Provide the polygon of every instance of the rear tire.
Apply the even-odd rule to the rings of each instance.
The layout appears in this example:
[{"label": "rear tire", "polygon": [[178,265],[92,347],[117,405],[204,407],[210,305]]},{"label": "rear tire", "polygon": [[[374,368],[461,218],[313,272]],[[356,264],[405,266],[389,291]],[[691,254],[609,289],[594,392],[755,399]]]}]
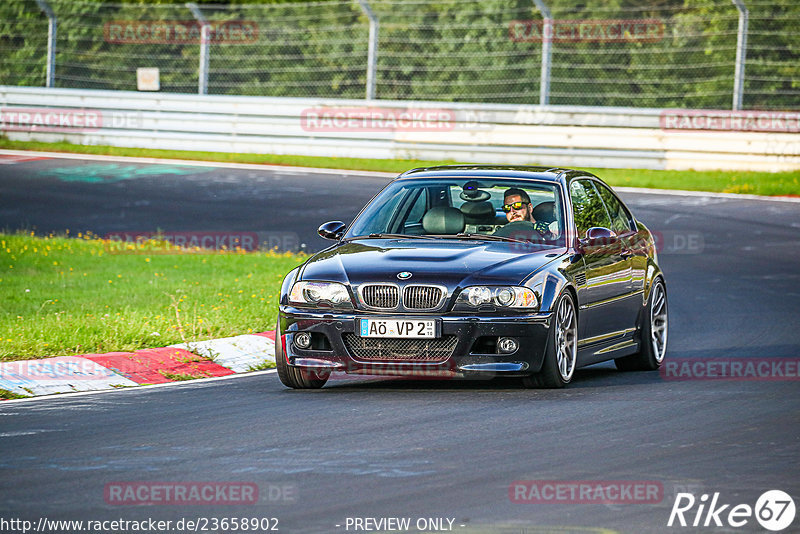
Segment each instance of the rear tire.
[{"label": "rear tire", "polygon": [[569,291],[565,291],[558,299],[549,332],[544,361],[539,372],[523,378],[523,386],[531,388],[563,388],[570,382],[573,376],[577,359],[578,326],[576,309],[572,295]]},{"label": "rear tire", "polygon": [[275,355],[277,372],[280,380],[285,386],[295,389],[319,389],[326,383],[330,375],[330,372],[319,372],[302,370],[291,366],[287,363],[283,348],[282,340],[280,330],[280,323],[277,324],[275,332]]},{"label": "rear tire", "polygon": [[639,353],[614,360],[618,370],[625,371],[649,371],[658,369],[662,363],[666,354],[667,346],[668,320],[668,310],[666,290],[662,278],[657,278],[652,287],[649,298],[647,308],[643,315],[641,331],[640,349]]}]

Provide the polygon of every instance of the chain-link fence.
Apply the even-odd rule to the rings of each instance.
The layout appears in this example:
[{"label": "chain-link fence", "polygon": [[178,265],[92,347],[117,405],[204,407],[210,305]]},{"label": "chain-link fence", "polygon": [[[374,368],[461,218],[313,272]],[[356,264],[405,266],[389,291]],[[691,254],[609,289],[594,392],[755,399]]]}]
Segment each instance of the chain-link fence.
[{"label": "chain-link fence", "polygon": [[402,99],[498,103],[693,108],[800,109],[800,3],[795,0],[593,0],[578,3],[561,0],[340,0],[306,2],[272,0],[261,3],[220,5],[205,4],[107,3],[83,0],[4,0],[0,6],[0,84],[122,90],[137,90],[137,68],[157,68],[161,91],[219,94],[309,97]]}]

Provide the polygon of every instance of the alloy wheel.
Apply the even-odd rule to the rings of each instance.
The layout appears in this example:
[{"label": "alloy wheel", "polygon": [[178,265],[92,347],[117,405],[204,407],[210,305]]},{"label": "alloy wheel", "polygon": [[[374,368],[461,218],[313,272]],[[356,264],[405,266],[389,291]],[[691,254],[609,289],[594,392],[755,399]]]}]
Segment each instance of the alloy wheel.
[{"label": "alloy wheel", "polygon": [[571,298],[565,297],[560,302],[556,316],[556,328],[555,335],[557,364],[560,376],[564,382],[570,382],[575,369],[577,349],[577,324],[575,310]]},{"label": "alloy wheel", "polygon": [[659,281],[653,288],[653,294],[651,298],[650,318],[651,332],[651,343],[655,360],[659,363],[663,361],[666,351],[667,344],[668,322],[666,294],[662,285]]}]

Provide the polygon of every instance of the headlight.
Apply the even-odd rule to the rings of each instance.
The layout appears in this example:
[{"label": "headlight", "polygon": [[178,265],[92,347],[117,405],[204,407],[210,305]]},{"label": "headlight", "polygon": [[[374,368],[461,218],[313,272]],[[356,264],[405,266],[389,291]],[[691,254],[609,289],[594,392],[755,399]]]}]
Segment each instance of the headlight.
[{"label": "headlight", "polygon": [[534,309],[538,307],[538,300],[535,294],[530,288],[513,286],[496,287],[482,286],[471,286],[464,289],[458,297],[458,302],[462,304],[466,304],[472,307],[479,307],[483,305],[494,305],[499,307],[521,309]]},{"label": "headlight", "polygon": [[495,295],[498,304],[502,306],[511,306],[515,301],[515,293],[512,288],[503,288],[496,290]]},{"label": "headlight", "polygon": [[476,307],[484,304],[488,304],[491,300],[491,290],[487,287],[476,286],[466,290],[466,299],[469,303],[471,305]]},{"label": "headlight", "polygon": [[352,307],[352,303],[347,289],[345,285],[334,282],[311,282],[301,281],[294,284],[289,296],[289,301],[291,304],[310,305],[325,305],[339,307]]}]

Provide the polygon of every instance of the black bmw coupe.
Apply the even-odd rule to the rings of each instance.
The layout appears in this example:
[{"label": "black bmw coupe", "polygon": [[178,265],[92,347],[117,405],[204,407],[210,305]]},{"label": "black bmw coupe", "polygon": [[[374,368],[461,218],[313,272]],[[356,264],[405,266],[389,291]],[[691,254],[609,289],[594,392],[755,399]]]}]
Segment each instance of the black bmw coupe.
[{"label": "black bmw coupe", "polygon": [[654,237],[604,181],[584,171],[542,167],[466,165],[415,169],[401,174],[373,198],[349,226],[338,220],[321,225],[318,234],[335,242],[287,274],[282,284],[276,338],[276,362],[280,380],[290,388],[320,388],[334,372],[421,377],[520,377],[524,386],[556,388],[567,386],[577,368],[613,359],[619,370],[656,370],[666,354],[668,323],[666,283],[658,265]]}]

